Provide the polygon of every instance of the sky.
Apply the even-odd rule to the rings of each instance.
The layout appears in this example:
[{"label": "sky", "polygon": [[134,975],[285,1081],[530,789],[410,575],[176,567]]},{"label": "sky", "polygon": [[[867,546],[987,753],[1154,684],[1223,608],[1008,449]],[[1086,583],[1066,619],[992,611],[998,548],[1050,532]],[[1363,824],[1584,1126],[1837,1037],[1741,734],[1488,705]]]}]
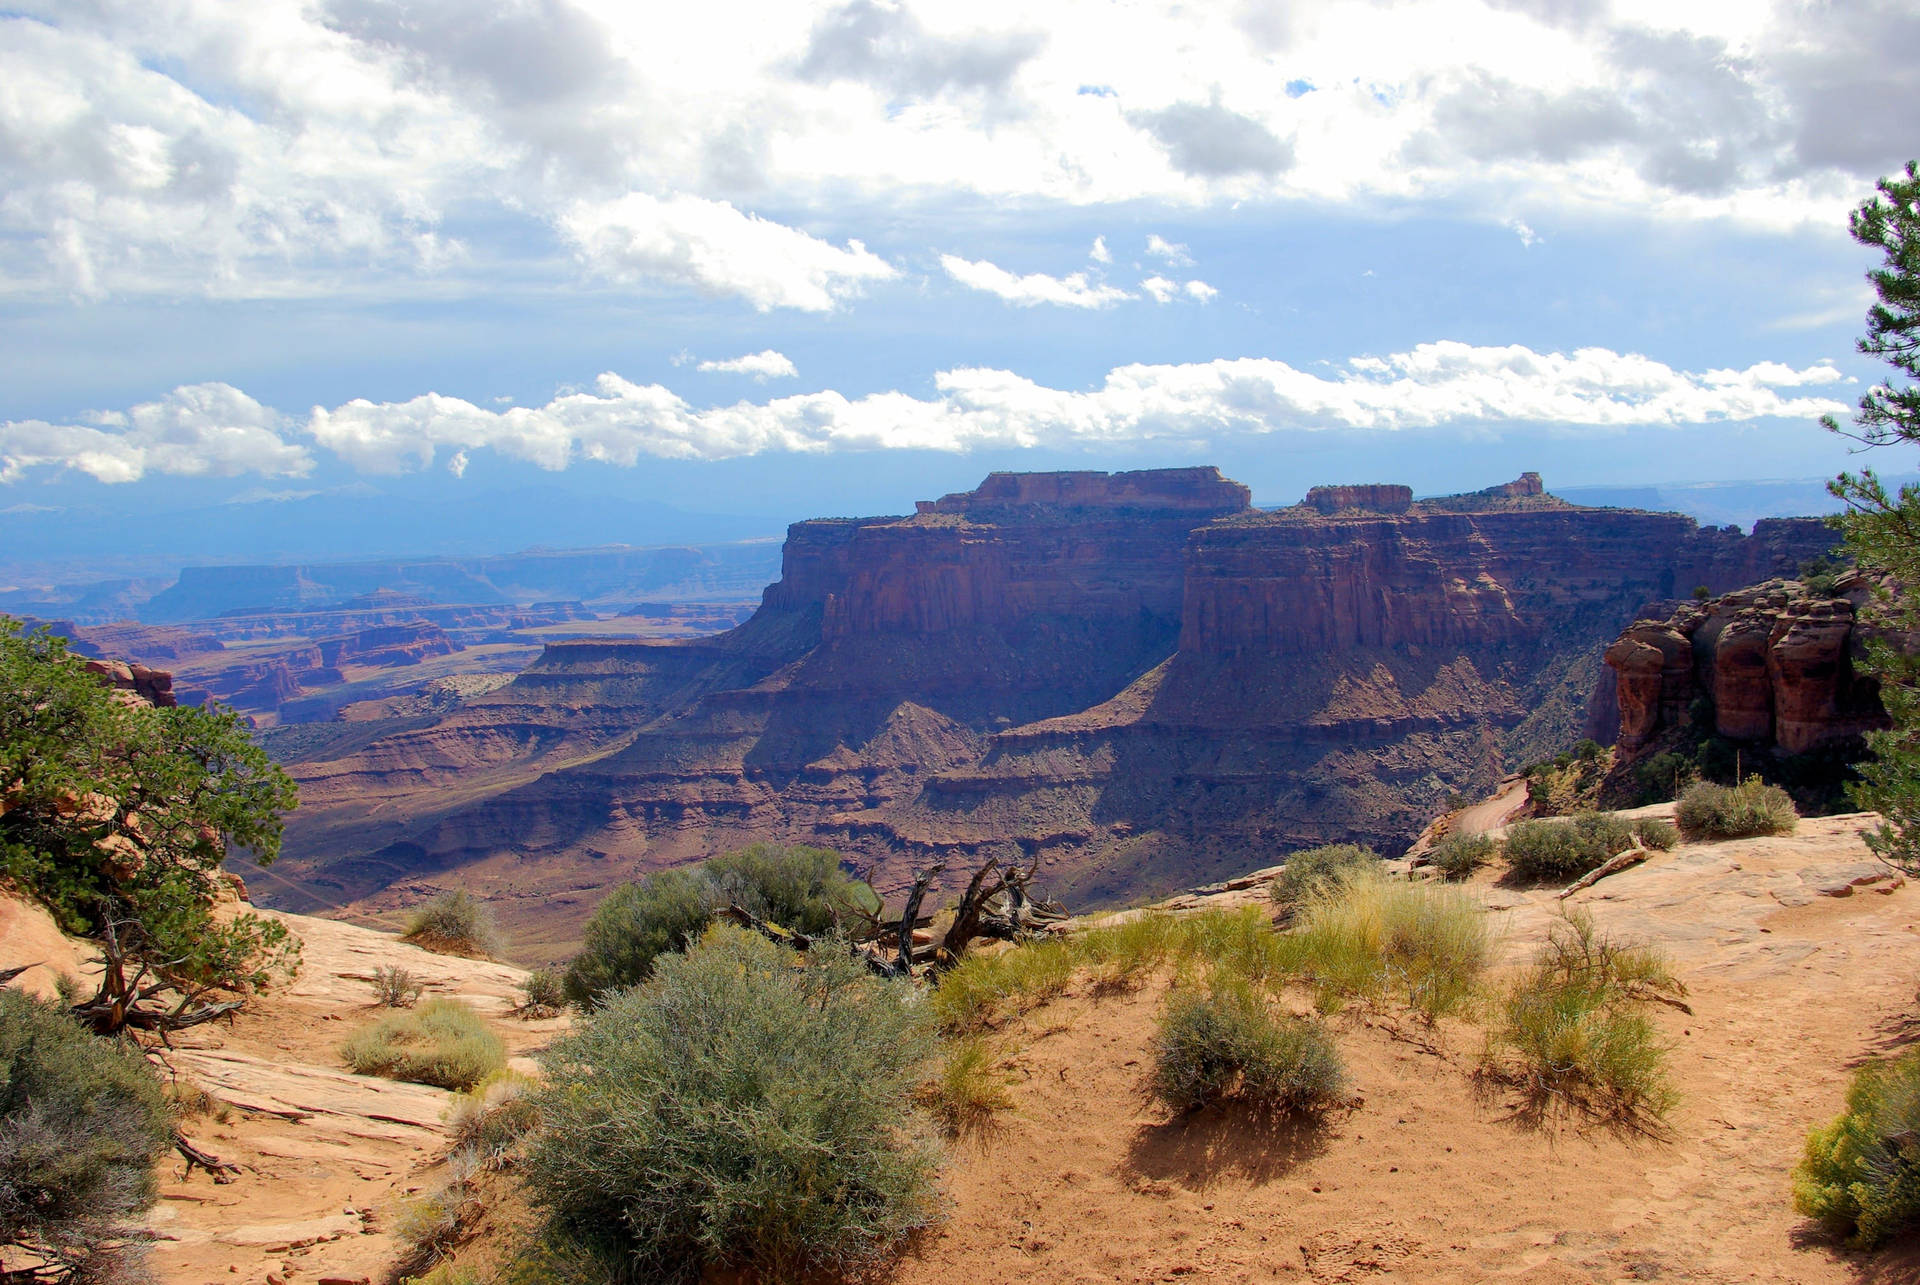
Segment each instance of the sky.
[{"label": "sky", "polygon": [[180,524],[154,515],[250,506],[287,524],[373,523],[378,507],[513,512],[497,538],[512,544],[587,507],[734,516],[771,533],[806,515],[899,511],[1000,468],[1129,468],[1215,462],[1277,504],[1320,482],[1406,481],[1422,494],[1484,486],[1532,468],[1564,487],[1820,476],[1863,462],[1905,473],[1914,460],[1853,457],[1816,419],[1847,411],[1882,369],[1855,354],[1874,259],[1846,236],[1846,213],[1920,150],[1920,11],[1905,0],[1312,0],[1153,4],[1099,0],[638,5],[610,0],[0,0],[0,527],[48,547],[90,523],[136,555],[172,556]]}]

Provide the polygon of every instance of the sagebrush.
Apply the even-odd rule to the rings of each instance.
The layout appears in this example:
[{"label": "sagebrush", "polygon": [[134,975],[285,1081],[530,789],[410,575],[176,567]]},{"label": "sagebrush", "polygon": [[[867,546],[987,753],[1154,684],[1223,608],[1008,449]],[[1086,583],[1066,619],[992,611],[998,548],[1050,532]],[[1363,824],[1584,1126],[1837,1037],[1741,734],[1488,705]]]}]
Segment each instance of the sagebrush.
[{"label": "sagebrush", "polygon": [[1633,824],[1611,813],[1586,812],[1567,819],[1537,819],[1518,822],[1509,829],[1502,850],[1512,872],[1521,878],[1541,881],[1574,879],[1604,864],[1608,859],[1637,845]]},{"label": "sagebrush", "polygon": [[1694,839],[1720,839],[1790,834],[1796,829],[1798,817],[1792,799],[1785,790],[1750,776],[1735,787],[1700,781],[1682,793],[1676,807],[1676,820],[1681,832]]},{"label": "sagebrush", "polygon": [[1170,1109],[1183,1113],[1230,1098],[1272,1112],[1310,1113],[1330,1106],[1339,1098],[1346,1076],[1332,1039],[1317,1022],[1280,1012],[1248,982],[1223,977],[1204,990],[1181,989],[1169,998],[1160,1016],[1154,1042],[1153,1094]]},{"label": "sagebrush", "polygon": [[1470,877],[1472,873],[1492,860],[1498,848],[1493,839],[1483,834],[1448,834],[1432,847],[1428,857],[1429,863],[1447,879],[1460,880]]},{"label": "sagebrush", "polygon": [[1268,888],[1274,901],[1287,906],[1297,905],[1314,892],[1329,886],[1352,871],[1378,866],[1380,858],[1374,850],[1363,845],[1335,844],[1299,851],[1289,856],[1280,874]]},{"label": "sagebrush", "polygon": [[502,944],[490,908],[464,890],[457,889],[441,892],[412,911],[402,938],[433,952],[489,959],[499,953]]},{"label": "sagebrush", "polygon": [[141,1241],[128,1239],[129,1223],[152,1204],[157,1192],[155,1163],[171,1148],[171,1113],[157,1075],[132,1044],[93,1035],[57,1008],[14,989],[0,988],[0,1275],[10,1280],[9,1267],[26,1267],[14,1250],[36,1251],[78,1281],[140,1280]]},{"label": "sagebrush", "polygon": [[938,1151],[932,1126],[913,1101],[933,1055],[927,1015],[904,982],[875,978],[845,951],[820,950],[801,957],[728,924],[715,924],[688,952],[658,956],[647,983],[609,993],[574,1032],[556,1042],[545,1058],[548,1078],[535,1100],[542,1122],[523,1161],[528,1193],[565,1238],[595,1246],[631,1279],[692,1279],[709,1268],[728,1267],[786,1280],[814,1270],[849,1273],[876,1262],[904,1236],[935,1218]]},{"label": "sagebrush", "polygon": [[707,929],[718,910],[731,903],[780,926],[806,934],[825,933],[854,908],[877,911],[880,901],[866,884],[848,875],[837,852],[798,845],[757,844],[694,866],[658,871],[614,890],[597,905],[584,929],[582,950],[568,965],[564,980],[567,998],[585,1007],[607,991],[645,981],[659,955],[683,949]]},{"label": "sagebrush", "polygon": [[505,1043],[470,1006],[456,1000],[436,997],[416,1009],[393,1012],[350,1036],[341,1046],[342,1056],[354,1072],[460,1090],[469,1090],[505,1065]]}]

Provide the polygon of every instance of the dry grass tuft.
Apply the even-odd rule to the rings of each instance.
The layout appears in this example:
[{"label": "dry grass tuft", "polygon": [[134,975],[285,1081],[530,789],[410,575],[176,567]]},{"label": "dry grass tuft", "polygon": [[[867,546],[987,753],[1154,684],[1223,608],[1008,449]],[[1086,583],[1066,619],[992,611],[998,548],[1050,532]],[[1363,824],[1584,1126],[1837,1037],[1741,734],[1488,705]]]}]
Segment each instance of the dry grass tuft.
[{"label": "dry grass tuft", "polygon": [[341,1046],[342,1056],[354,1072],[460,1090],[469,1090],[505,1065],[505,1047],[499,1036],[467,1004],[445,998],[430,1000],[417,1009],[391,1013],[350,1036]]}]

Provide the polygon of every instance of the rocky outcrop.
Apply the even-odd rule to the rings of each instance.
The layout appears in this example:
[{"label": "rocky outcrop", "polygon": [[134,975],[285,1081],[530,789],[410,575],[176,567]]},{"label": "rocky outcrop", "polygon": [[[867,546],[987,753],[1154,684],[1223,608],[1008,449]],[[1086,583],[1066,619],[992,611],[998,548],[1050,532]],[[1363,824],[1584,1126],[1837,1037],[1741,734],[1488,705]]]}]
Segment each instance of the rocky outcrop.
[{"label": "rocky outcrop", "polygon": [[1323,515],[1359,510],[1391,514],[1405,513],[1413,503],[1412,488],[1402,485],[1379,484],[1375,485],[1319,486],[1310,489],[1303,504]]},{"label": "rocky outcrop", "polygon": [[318,649],[321,665],[329,667],[351,666],[374,667],[415,665],[427,658],[452,654],[462,649],[438,625],[421,622],[383,626],[359,631],[353,634],[320,640]]},{"label": "rocky outcrop", "polygon": [[1615,675],[1618,747],[1628,761],[1656,742],[1664,731],[1692,726],[1705,717],[1709,730],[1732,740],[1764,743],[1790,755],[1856,741],[1864,732],[1888,725],[1875,681],[1856,672],[1864,638],[1856,616],[1869,597],[1869,586],[1855,574],[1842,579],[1833,593],[1816,593],[1797,581],[1773,580],[1704,601],[1668,605],[1632,623],[1606,651],[1604,659]]},{"label": "rocky outcrop", "polygon": [[1526,479],[1475,495],[1411,502],[1398,514],[1364,508],[1251,510],[1244,489],[1208,469],[1136,474],[998,475],[905,517],[801,523],[790,529],[781,578],[746,625],[697,644],[556,643],[522,677],[445,718],[378,735],[346,733],[292,765],[304,795],[279,868],[333,900],[373,895],[399,872],[460,866],[509,887],[527,917],[583,914],[592,886],[764,837],[818,842],[874,861],[883,889],[903,880],[916,862],[997,855],[1050,862],[1049,885],[1077,899],[1122,899],[1246,866],[1248,854],[1346,838],[1397,849],[1449,792],[1492,784],[1513,762],[1577,735],[1599,653],[1642,603],[1706,584],[1725,591],[1755,562],[1783,570],[1826,549],[1832,537],[1818,522],[1780,525],[1763,541],[1675,515],[1575,508]]},{"label": "rocky outcrop", "polygon": [[84,662],[84,668],[116,691],[124,692],[143,703],[159,707],[174,707],[178,703],[173,688],[173,675],[169,672],[151,669],[144,665],[109,659],[90,659]]}]

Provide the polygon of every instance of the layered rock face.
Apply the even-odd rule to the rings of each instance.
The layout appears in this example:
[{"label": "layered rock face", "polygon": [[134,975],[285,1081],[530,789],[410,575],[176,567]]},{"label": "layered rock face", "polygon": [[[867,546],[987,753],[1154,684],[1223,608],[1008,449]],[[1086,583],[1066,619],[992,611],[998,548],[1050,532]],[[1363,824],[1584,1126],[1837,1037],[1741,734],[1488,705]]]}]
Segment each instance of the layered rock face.
[{"label": "layered rock face", "polygon": [[555,644],[527,674],[454,715],[292,765],[308,803],[293,820],[284,867],[338,899],[368,896],[406,869],[462,865],[514,915],[583,914],[592,887],[763,837],[822,843],[875,861],[883,889],[929,858],[1041,857],[1052,887],[1085,901],[1154,892],[1310,843],[1355,838],[1394,851],[1448,792],[1489,784],[1529,747],[1563,744],[1577,730],[1603,647],[1643,603],[1703,584],[1725,590],[1824,552],[1832,537],[1818,522],[1783,523],[1749,537],[1668,514],[1579,509],[1547,495],[1536,476],[1467,496],[1412,503],[1405,487],[1366,487],[1275,512],[1252,511],[1245,489],[1208,468],[1127,474],[993,475],[977,490],[923,503],[912,517],[799,523],[789,530],[782,575],[748,624],[696,644]]},{"label": "layered rock face", "polygon": [[1667,732],[1692,726],[1701,713],[1712,720],[1710,730],[1733,740],[1765,743],[1791,755],[1855,741],[1865,732],[1888,725],[1874,681],[1855,672],[1863,640],[1856,616],[1868,597],[1868,585],[1851,575],[1831,594],[1815,594],[1796,581],[1774,580],[1706,601],[1678,604],[1632,623],[1607,650],[1604,658],[1614,675],[1618,747],[1628,761],[1639,755]]}]

